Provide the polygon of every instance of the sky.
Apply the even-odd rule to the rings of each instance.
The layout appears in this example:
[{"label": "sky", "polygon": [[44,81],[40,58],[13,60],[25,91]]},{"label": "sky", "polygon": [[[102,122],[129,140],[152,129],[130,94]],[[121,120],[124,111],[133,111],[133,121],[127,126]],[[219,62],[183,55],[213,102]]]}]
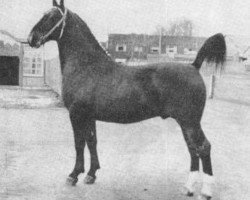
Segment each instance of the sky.
[{"label": "sky", "polygon": [[202,0],[166,0],[166,11],[168,20],[184,17],[190,19],[194,22],[195,27],[195,31],[197,35],[208,36],[218,32],[222,32],[224,34],[250,37],[250,0],[208,0],[210,1]]},{"label": "sky", "polygon": [[[156,26],[165,20],[165,0],[159,0],[156,1],[148,0],[84,0],[65,0],[65,6],[80,16],[88,25],[98,40],[105,41],[107,38],[108,33],[150,33],[154,31]],[[33,26],[42,16],[44,12],[51,8],[52,4],[52,0],[0,0],[0,29],[6,29],[12,33],[19,37],[26,37]]]},{"label": "sky", "polygon": [[[155,32],[157,26],[164,26],[177,19],[187,18],[193,21],[195,29],[193,33],[197,36],[209,36],[218,32],[225,34],[246,37],[250,37],[250,4],[249,0],[190,0],[65,0],[65,6],[79,15],[88,25],[96,37],[98,41],[106,41],[109,33],[144,33],[149,34]],[[0,0],[0,28],[8,31],[17,37],[26,38],[34,25],[52,5],[52,0]]]}]

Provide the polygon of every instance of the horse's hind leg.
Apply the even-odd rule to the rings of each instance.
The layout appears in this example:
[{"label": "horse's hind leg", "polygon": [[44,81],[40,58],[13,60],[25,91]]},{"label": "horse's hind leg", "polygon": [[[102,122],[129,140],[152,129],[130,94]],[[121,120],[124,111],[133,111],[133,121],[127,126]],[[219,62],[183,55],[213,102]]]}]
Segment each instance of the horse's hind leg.
[{"label": "horse's hind leg", "polygon": [[180,123],[183,133],[186,142],[190,153],[191,159],[191,168],[189,177],[186,185],[187,191],[187,195],[191,197],[194,191],[194,186],[197,181],[198,181],[199,175],[198,171],[199,169],[199,158],[200,158],[202,162],[204,175],[203,178],[202,196],[203,199],[211,199],[212,194],[213,176],[211,160],[210,154],[211,146],[209,142],[205,136],[201,128],[200,124],[192,125],[188,124],[187,126],[185,123]]},{"label": "horse's hind leg", "polygon": [[187,145],[190,155],[191,160],[190,171],[187,182],[186,181],[185,187],[186,189],[185,194],[188,196],[193,196],[194,192],[194,187],[197,182],[198,182],[199,176],[199,157],[196,152],[195,147],[192,146],[192,141],[191,143],[189,136],[190,138],[190,131],[189,129],[182,126],[181,126],[184,138],[187,144]]},{"label": "horse's hind leg", "polygon": [[95,182],[96,176],[95,174],[98,169],[100,169],[100,168],[97,151],[97,142],[96,129],[96,125],[95,121],[91,121],[90,123],[91,127],[91,134],[86,137],[87,146],[88,146],[90,153],[90,157],[91,161],[90,165],[90,169],[87,175],[84,180],[86,184],[92,184]]},{"label": "horse's hind leg", "polygon": [[204,136],[204,137],[203,141],[201,145],[199,145],[198,152],[202,162],[203,168],[203,184],[201,192],[203,198],[207,199],[211,199],[212,195],[212,187],[214,184],[214,179],[212,170],[211,157],[210,153],[211,149],[211,145],[207,138],[206,138],[201,127],[198,130],[199,134]]},{"label": "horse's hind leg", "polygon": [[181,124],[181,127],[183,134],[185,140],[190,154],[191,162],[190,171],[187,182],[186,181],[185,187],[186,189],[185,194],[188,196],[193,196],[194,192],[194,187],[197,182],[198,182],[199,176],[199,155],[197,154],[195,146],[191,136],[193,134],[192,132],[193,130],[194,129],[185,127]]}]

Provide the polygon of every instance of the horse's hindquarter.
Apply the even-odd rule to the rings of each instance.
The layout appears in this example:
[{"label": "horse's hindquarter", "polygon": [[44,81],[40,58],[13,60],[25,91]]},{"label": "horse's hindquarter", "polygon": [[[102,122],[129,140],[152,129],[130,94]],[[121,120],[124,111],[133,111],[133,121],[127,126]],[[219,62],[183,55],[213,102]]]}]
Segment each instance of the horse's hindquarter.
[{"label": "horse's hindquarter", "polygon": [[162,116],[164,118],[170,116],[174,118],[186,118],[184,120],[191,120],[188,118],[194,118],[194,120],[200,120],[204,108],[206,97],[206,91],[204,83],[202,78],[198,70],[191,65],[169,63],[164,66],[158,68],[157,73],[153,81],[155,85],[159,91],[160,97],[160,102],[163,106],[162,111],[163,111]]}]

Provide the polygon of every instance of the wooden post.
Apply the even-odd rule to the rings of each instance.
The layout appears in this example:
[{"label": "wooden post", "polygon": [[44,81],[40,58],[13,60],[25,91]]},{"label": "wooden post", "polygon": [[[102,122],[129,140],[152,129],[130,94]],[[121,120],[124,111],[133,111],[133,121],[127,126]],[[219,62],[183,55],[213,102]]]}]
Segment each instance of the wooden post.
[{"label": "wooden post", "polygon": [[215,74],[212,74],[210,78],[210,82],[209,93],[209,99],[213,99],[215,91],[215,88],[216,78]]},{"label": "wooden post", "polygon": [[160,27],[160,31],[159,40],[159,55],[161,55],[162,51],[161,47],[162,49],[162,27]]},{"label": "wooden post", "polygon": [[19,62],[19,86],[22,87],[23,85],[23,78],[24,62],[24,45],[26,44],[20,43],[20,47]]}]

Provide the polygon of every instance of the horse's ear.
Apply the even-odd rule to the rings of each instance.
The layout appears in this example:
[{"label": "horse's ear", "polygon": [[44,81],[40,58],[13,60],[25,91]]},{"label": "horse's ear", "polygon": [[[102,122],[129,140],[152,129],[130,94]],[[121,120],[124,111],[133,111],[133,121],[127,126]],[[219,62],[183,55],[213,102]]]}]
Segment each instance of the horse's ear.
[{"label": "horse's ear", "polygon": [[57,1],[55,0],[53,0],[53,6],[57,7],[58,5]]},{"label": "horse's ear", "polygon": [[61,0],[60,3],[60,7],[63,8],[64,8],[64,0]]}]

